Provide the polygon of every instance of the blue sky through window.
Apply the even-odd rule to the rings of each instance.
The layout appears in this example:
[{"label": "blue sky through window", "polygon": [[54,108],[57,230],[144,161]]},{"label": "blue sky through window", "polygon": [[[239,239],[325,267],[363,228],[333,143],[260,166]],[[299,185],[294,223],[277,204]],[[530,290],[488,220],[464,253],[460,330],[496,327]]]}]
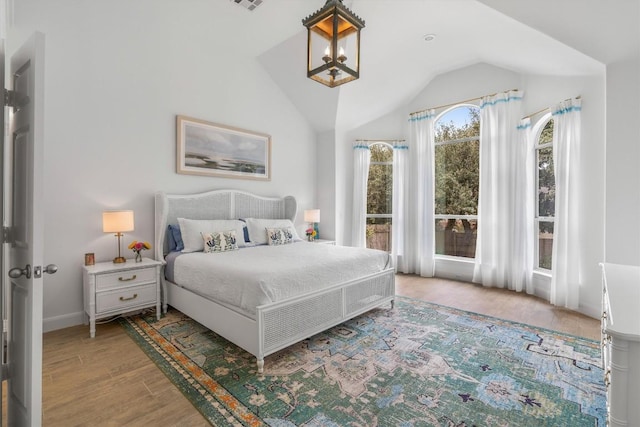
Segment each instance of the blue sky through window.
[{"label": "blue sky through window", "polygon": [[458,127],[462,127],[465,123],[470,123],[471,121],[469,110],[471,107],[464,106],[462,107],[454,108],[441,117],[440,117],[439,121],[447,123],[451,121]]}]

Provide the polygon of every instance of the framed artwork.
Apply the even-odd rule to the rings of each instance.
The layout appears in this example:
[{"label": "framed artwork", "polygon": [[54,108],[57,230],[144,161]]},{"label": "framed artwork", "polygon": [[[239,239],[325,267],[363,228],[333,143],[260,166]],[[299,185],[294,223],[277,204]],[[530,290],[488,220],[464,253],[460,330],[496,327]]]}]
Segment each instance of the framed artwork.
[{"label": "framed artwork", "polygon": [[271,172],[271,139],[270,135],[245,130],[213,123],[183,116],[177,116],[177,173],[182,174],[201,175],[222,177],[261,180],[270,180]]}]

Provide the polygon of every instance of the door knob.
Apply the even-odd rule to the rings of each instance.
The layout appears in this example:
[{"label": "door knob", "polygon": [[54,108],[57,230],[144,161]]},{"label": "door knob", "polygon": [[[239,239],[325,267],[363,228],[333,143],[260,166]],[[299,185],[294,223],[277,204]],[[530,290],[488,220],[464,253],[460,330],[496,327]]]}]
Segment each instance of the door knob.
[{"label": "door knob", "polygon": [[27,279],[31,278],[31,267],[28,263],[24,269],[18,268],[20,267],[13,268],[9,270],[8,274],[11,278],[16,279],[24,275]]},{"label": "door knob", "polygon": [[55,274],[58,270],[58,266],[54,264],[50,264],[46,266],[45,266],[43,270],[43,273],[51,274]]},{"label": "door knob", "polygon": [[35,279],[41,278],[43,273],[51,274],[55,274],[58,270],[58,269],[57,265],[53,264],[49,264],[43,268],[40,266],[35,266],[34,269],[33,273]]}]

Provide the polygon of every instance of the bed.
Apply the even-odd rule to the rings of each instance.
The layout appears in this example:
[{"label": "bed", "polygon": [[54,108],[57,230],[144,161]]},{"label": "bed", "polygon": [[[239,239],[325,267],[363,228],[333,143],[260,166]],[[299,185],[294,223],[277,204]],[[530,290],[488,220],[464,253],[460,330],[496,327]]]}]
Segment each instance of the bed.
[{"label": "bed", "polygon": [[[195,222],[207,220],[244,220],[258,224],[281,220],[295,221],[298,202],[291,196],[280,198],[264,197],[237,190],[216,190],[202,193],[186,195],[171,195],[160,192],[155,195],[155,258],[164,262],[162,278],[163,312],[170,305],[255,356],[259,373],[264,372],[264,358],[269,355],[374,308],[387,304],[393,305],[395,294],[395,273],[388,254],[378,251],[342,247],[297,241],[284,245],[257,245],[251,242],[230,254],[209,254],[196,251],[185,254],[170,251],[170,225],[174,226],[185,219]],[[235,264],[246,265],[240,276],[230,276],[221,269]],[[253,279],[248,273],[256,273]]]}]

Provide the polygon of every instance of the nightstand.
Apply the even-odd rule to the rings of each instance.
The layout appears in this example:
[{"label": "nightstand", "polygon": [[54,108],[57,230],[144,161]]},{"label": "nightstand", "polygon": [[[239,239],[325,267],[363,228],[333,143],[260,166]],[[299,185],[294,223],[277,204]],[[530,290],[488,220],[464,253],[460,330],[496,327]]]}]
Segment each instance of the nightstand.
[{"label": "nightstand", "polygon": [[317,239],[313,241],[313,243],[320,244],[332,245],[336,245],[336,241],[335,240]]},{"label": "nightstand", "polygon": [[96,320],[141,309],[155,306],[158,321],[161,315],[160,280],[160,274],[162,263],[148,258],[143,258],[142,262],[136,263],[132,258],[121,264],[115,264],[111,262],[104,262],[89,266],[83,266],[84,310],[89,319],[91,338],[95,337],[95,324]]}]

